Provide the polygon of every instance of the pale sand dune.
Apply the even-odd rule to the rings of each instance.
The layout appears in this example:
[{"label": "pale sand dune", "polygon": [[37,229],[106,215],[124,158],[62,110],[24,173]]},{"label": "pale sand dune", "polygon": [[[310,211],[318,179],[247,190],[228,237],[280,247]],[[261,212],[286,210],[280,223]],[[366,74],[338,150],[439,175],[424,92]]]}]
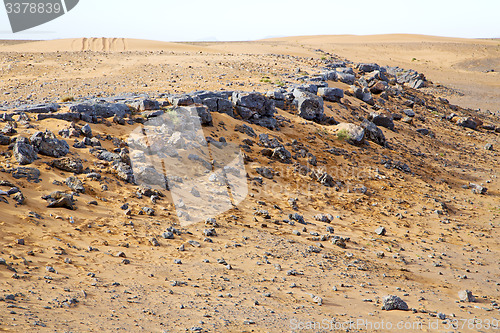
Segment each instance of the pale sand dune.
[{"label": "pale sand dune", "polygon": [[120,52],[127,51],[162,51],[189,52],[196,52],[203,48],[187,44],[135,39],[117,38],[80,38],[76,39],[65,39],[45,41],[38,41],[4,46],[0,43],[0,52],[68,52],[91,51]]}]

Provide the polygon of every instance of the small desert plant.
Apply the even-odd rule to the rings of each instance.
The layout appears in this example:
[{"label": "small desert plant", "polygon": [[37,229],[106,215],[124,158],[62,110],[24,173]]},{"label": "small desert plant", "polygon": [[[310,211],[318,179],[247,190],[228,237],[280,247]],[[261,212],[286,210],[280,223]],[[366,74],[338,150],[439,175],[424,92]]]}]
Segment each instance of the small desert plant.
[{"label": "small desert plant", "polygon": [[350,140],[351,138],[351,137],[347,130],[343,129],[336,132],[337,136],[338,139],[343,141]]},{"label": "small desert plant", "polygon": [[266,83],[270,83],[272,82],[269,77],[262,77],[260,81],[261,82]]},{"label": "small desert plant", "polygon": [[416,58],[412,58],[412,62],[414,61],[418,61],[417,60]]},{"label": "small desert plant", "polygon": [[285,85],[285,83],[279,80],[278,79],[275,83],[275,85],[279,86],[280,87],[286,86]]},{"label": "small desert plant", "polygon": [[71,102],[75,101],[75,98],[72,96],[65,96],[60,100],[63,102]]}]

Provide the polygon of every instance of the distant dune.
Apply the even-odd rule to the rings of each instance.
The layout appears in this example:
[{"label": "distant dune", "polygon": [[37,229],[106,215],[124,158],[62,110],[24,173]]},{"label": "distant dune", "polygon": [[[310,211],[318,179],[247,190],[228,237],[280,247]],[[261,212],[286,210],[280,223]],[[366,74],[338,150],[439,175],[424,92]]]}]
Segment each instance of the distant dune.
[{"label": "distant dune", "polygon": [[159,51],[161,50],[182,52],[197,51],[201,48],[185,44],[146,40],[121,38],[76,38],[74,39],[64,39],[44,41],[27,41],[20,43],[0,43],[0,52],[68,52],[91,51],[117,52],[128,51]]}]

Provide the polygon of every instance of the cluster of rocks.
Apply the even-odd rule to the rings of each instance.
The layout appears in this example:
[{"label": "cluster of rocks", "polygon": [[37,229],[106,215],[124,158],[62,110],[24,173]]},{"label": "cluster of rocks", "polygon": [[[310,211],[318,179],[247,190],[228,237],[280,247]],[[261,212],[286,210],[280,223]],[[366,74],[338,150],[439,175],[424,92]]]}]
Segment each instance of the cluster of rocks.
[{"label": "cluster of rocks", "polygon": [[58,158],[67,155],[69,152],[69,144],[64,140],[58,140],[52,131],[47,130],[44,132],[39,131],[33,134],[29,139],[24,137],[17,137],[12,147],[13,154],[18,163],[22,165],[27,165],[33,163],[37,158],[37,154]]}]

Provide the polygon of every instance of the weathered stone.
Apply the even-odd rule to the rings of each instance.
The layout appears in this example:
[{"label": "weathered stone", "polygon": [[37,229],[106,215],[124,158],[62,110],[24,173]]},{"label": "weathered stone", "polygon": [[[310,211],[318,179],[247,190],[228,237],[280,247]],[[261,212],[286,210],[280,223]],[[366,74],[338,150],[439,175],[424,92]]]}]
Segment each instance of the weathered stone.
[{"label": "weathered stone", "polygon": [[143,99],[133,103],[132,106],[136,108],[137,110],[141,111],[154,110],[158,110],[160,107],[159,102],[155,100],[147,99]]},{"label": "weathered stone", "polygon": [[38,169],[34,168],[23,167],[19,167],[12,170],[12,176],[17,179],[24,178],[25,178],[29,181],[38,182],[40,181],[39,176],[40,178],[40,172]]},{"label": "weathered stone", "polygon": [[354,84],[355,80],[355,75],[341,72],[338,72],[337,75],[337,80],[341,82],[350,85]]},{"label": "weathered stone", "polygon": [[33,147],[28,139],[23,137],[19,137],[16,141],[13,148],[13,152],[14,156],[19,164],[24,165],[30,164],[37,159],[37,155]]},{"label": "weathered stone", "polygon": [[48,103],[50,104],[45,104],[31,105],[24,107],[19,108],[16,110],[21,111],[28,113],[45,113],[56,112],[60,109],[61,105],[54,103]]},{"label": "weathered stone", "polygon": [[393,310],[401,310],[405,311],[409,310],[407,303],[397,296],[392,295],[388,295],[390,296],[386,296],[383,300],[383,303],[382,310],[390,311]]},{"label": "weathered stone", "polygon": [[334,130],[339,138],[342,138],[352,142],[358,144],[362,143],[364,140],[365,133],[364,129],[360,126],[350,123],[341,123],[337,125],[336,125]]},{"label": "weathered stone", "polygon": [[386,231],[385,227],[378,227],[375,231],[376,234],[381,236],[385,236],[386,232]]},{"label": "weathered stone", "polygon": [[379,145],[384,146],[385,146],[386,142],[386,139],[384,134],[382,130],[379,128],[373,123],[365,119],[361,124],[361,127],[365,130],[365,134],[366,138],[367,139],[374,142]]},{"label": "weathered stone", "polygon": [[373,105],[374,105],[374,102],[373,97],[370,91],[367,87],[362,88],[357,86],[352,85],[350,88],[352,95],[368,104]]},{"label": "weathered stone", "polygon": [[345,97],[344,96],[344,92],[342,89],[338,88],[333,88],[323,87],[318,89],[318,95],[324,99],[324,100],[332,102],[339,102],[341,98]]},{"label": "weathered stone", "polygon": [[458,296],[460,300],[460,301],[467,302],[475,302],[475,298],[472,293],[471,291],[467,290],[462,290],[458,292]]},{"label": "weathered stone", "polygon": [[63,158],[57,159],[50,162],[49,165],[63,171],[72,172],[78,174],[82,173],[83,171],[83,165],[81,161],[81,160],[70,157],[65,157]]},{"label": "weathered stone", "polygon": [[86,137],[87,137],[91,138],[92,136],[92,130],[89,124],[85,124],[81,129],[81,133]]},{"label": "weathered stone", "polygon": [[283,147],[277,147],[279,148],[275,148],[272,155],[272,158],[276,159],[283,163],[290,163],[291,157],[291,153]]},{"label": "weathered stone", "polygon": [[78,193],[85,193],[85,189],[82,182],[77,178],[73,176],[69,176],[65,181],[66,184],[69,188]]},{"label": "weathered stone", "polygon": [[476,129],[478,125],[475,119],[471,117],[456,117],[451,120],[454,122],[459,126],[475,130]]},{"label": "weathered stone", "polygon": [[255,169],[257,173],[261,175],[266,178],[271,179],[273,179],[274,175],[274,170],[270,168],[264,167],[259,167]]},{"label": "weathered stone", "polygon": [[116,115],[120,117],[125,117],[130,115],[131,111],[129,107],[125,104],[119,103],[111,103],[98,101],[85,102],[87,103],[74,104],[70,107],[70,111],[79,113],[87,117],[82,117],[82,119],[91,120],[91,122],[95,122],[97,117],[107,118],[112,117]]},{"label": "weathered stone", "polygon": [[302,91],[298,89],[294,90],[294,94],[297,106],[299,112],[299,116],[307,120],[320,121],[324,119],[324,104],[322,98],[313,94]]},{"label": "weathered stone", "polygon": [[375,94],[379,94],[383,92],[387,89],[388,85],[386,82],[382,81],[378,81],[371,85],[370,88],[370,92]]},{"label": "weathered stone", "polygon": [[243,125],[239,125],[235,126],[235,131],[246,134],[251,137],[255,137],[257,136],[253,128],[245,124],[241,124]]},{"label": "weathered stone", "polygon": [[388,113],[373,112],[369,115],[368,119],[376,125],[379,126],[385,127],[389,129],[394,130],[394,124],[392,116]]},{"label": "weathered stone", "polygon": [[81,116],[80,113],[76,112],[66,112],[62,113],[47,113],[37,114],[37,120],[39,121],[47,119],[55,119],[67,121],[69,122],[76,121],[80,120]]},{"label": "weathered stone", "polygon": [[59,158],[64,156],[69,153],[69,147],[68,143],[64,140],[60,140],[56,138],[54,134],[51,131],[47,130],[44,132],[37,132],[29,139],[37,152],[43,155]]},{"label": "weathered stone", "polygon": [[372,72],[380,69],[380,66],[378,64],[372,63],[359,63],[357,67],[360,71],[367,72]]},{"label": "weathered stone", "polygon": [[240,114],[243,119],[249,119],[256,115],[264,117],[272,117],[275,113],[275,106],[273,101],[266,98],[261,94],[254,92],[250,93],[238,92],[234,92],[232,96],[232,102],[236,109]]}]

